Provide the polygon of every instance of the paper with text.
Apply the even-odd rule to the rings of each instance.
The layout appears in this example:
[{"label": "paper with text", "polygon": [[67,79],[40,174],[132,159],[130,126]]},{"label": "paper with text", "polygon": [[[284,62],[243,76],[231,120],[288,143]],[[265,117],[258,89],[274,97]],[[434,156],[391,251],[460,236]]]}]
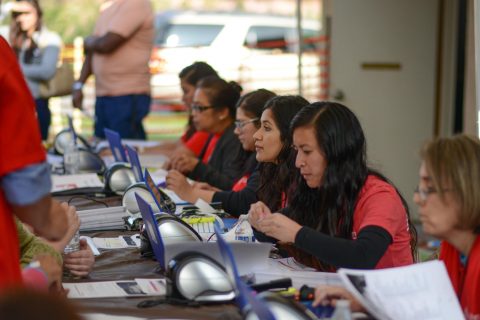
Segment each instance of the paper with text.
[{"label": "paper with text", "polygon": [[338,273],[347,288],[362,304],[371,314],[380,319],[402,320],[417,319],[442,320],[453,319],[463,319],[463,314],[444,265],[442,261],[431,261],[403,267],[375,270],[362,270],[340,269]]},{"label": "paper with text", "polygon": [[166,295],[166,288],[165,279],[133,279],[135,280],[117,281],[87,282],[81,283],[63,283],[64,288],[69,290],[68,294],[68,298],[76,299],[79,298],[95,298],[118,297],[125,297],[159,295]]},{"label": "paper with text", "polygon": [[80,188],[97,187],[102,187],[104,186],[96,173],[88,173],[84,174],[64,175],[52,175],[52,187],[51,192],[55,192],[76,189]]}]

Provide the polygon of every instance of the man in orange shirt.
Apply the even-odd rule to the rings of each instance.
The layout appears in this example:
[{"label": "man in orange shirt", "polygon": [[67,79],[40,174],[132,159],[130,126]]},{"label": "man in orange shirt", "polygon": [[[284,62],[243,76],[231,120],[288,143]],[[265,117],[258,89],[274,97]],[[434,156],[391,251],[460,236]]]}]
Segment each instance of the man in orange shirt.
[{"label": "man in orange shirt", "polygon": [[82,108],[83,95],[82,90],[83,85],[91,74],[95,75],[96,91],[95,116],[95,137],[104,138],[104,128],[108,128],[118,132],[122,138],[139,139],[147,139],[142,123],[143,118],[148,114],[150,103],[150,77],[148,64],[153,44],[154,30],[154,16],[150,0],[105,0],[100,9],[100,15],[97,21],[93,35],[86,38],[84,42],[86,57],[79,79],[73,84],[73,103],[75,107]]}]

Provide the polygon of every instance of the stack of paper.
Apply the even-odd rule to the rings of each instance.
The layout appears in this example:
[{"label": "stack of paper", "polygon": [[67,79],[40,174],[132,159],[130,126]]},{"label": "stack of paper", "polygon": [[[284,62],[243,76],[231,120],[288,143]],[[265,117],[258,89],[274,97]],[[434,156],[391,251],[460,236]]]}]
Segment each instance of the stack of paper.
[{"label": "stack of paper", "polygon": [[109,230],[125,230],[125,222],[123,217],[128,215],[124,207],[120,206],[113,207],[96,209],[77,211],[77,213],[81,221],[80,231],[86,231]]}]

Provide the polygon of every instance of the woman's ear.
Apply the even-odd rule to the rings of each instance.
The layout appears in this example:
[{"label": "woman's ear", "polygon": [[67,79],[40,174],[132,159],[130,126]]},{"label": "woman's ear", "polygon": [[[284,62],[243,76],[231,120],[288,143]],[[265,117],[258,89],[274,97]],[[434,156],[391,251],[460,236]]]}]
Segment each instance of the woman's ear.
[{"label": "woman's ear", "polygon": [[229,117],[229,112],[228,108],[224,108],[217,111],[217,117],[218,119],[223,121],[224,120]]}]

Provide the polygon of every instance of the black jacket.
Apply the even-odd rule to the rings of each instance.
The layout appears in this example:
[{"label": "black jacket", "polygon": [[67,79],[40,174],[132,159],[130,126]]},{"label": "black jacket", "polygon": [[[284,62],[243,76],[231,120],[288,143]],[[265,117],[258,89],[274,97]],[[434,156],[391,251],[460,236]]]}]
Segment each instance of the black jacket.
[{"label": "black jacket", "polygon": [[214,150],[207,164],[205,164],[201,161],[197,164],[193,171],[187,176],[190,178],[197,181],[206,182],[213,186],[223,190],[231,190],[232,186],[242,175],[242,161],[241,160],[245,154],[237,137],[235,136],[234,131],[235,126],[233,124],[227,128],[217,142]]}]

